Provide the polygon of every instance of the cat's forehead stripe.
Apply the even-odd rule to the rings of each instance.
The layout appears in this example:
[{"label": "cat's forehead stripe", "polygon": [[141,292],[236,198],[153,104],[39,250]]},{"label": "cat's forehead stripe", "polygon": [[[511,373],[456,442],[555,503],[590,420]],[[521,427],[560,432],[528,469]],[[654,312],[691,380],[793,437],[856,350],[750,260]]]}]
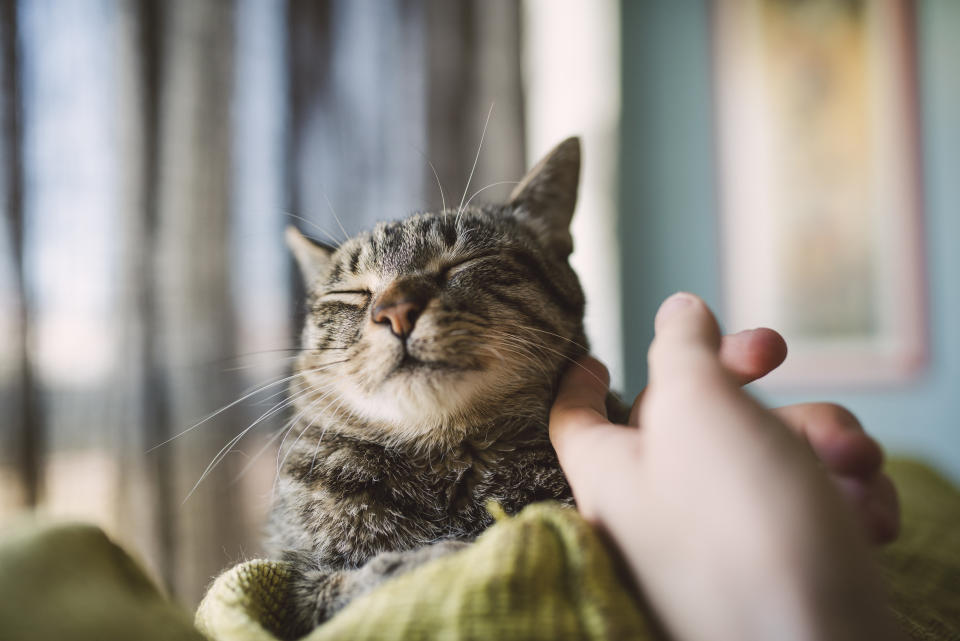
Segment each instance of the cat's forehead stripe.
[{"label": "cat's forehead stripe", "polygon": [[447,248],[454,248],[457,242],[458,238],[456,229],[453,223],[447,223],[447,224],[440,225],[444,243]]},{"label": "cat's forehead stripe", "polygon": [[351,253],[349,260],[349,270],[351,274],[356,274],[362,250],[362,246],[356,246]]},{"label": "cat's forehead stripe", "polygon": [[341,277],[343,272],[342,263],[338,262],[333,266],[333,268],[329,278],[334,281],[338,281]]},{"label": "cat's forehead stripe", "polygon": [[378,267],[386,272],[397,272],[426,269],[440,252],[455,244],[457,240],[456,229],[441,217],[418,216],[407,220],[379,225],[374,231],[368,243],[371,255],[366,268]]}]

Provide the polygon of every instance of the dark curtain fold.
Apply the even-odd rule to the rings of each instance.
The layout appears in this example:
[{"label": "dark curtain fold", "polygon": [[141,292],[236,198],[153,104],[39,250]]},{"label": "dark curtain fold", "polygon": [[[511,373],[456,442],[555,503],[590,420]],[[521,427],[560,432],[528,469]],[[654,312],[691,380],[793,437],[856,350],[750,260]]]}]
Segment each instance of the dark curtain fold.
[{"label": "dark curtain fold", "polygon": [[156,263],[160,218],[158,207],[163,47],[165,30],[163,3],[156,0],[142,0],[126,4],[121,15],[118,49],[119,97],[122,105],[119,155],[126,160],[120,182],[120,204],[124,211],[118,236],[124,270],[119,295],[118,310],[125,320],[123,337],[123,369],[127,375],[119,383],[128,413],[116,437],[120,457],[119,509],[120,525],[147,556],[168,587],[176,584],[175,496],[173,480],[173,450],[165,447],[149,453],[147,449],[170,438],[175,428],[171,423],[170,392],[158,338],[161,331]]},{"label": "dark curtain fold", "polygon": [[3,166],[0,172],[0,196],[5,216],[6,268],[10,315],[9,335],[3,339],[15,347],[5,354],[9,361],[4,373],[2,396],[6,428],[0,431],[0,448],[4,453],[3,462],[18,472],[7,477],[9,500],[28,506],[36,506],[41,494],[43,477],[41,470],[45,433],[42,403],[39,398],[30,327],[33,314],[24,259],[25,226],[23,200],[24,176],[20,159],[22,155],[21,51],[18,26],[18,8],[16,0],[1,0],[0,5],[0,115],[2,122],[0,150]]}]

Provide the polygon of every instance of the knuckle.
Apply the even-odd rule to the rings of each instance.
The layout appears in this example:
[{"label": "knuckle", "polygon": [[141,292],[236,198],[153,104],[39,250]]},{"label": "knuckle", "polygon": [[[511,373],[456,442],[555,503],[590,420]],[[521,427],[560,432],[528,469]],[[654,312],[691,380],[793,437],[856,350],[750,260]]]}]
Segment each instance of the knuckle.
[{"label": "knuckle", "polygon": [[815,415],[818,421],[833,424],[842,427],[862,430],[862,426],[857,418],[850,410],[843,406],[835,403],[819,403]]},{"label": "knuckle", "polygon": [[648,349],[647,356],[648,364],[652,367],[664,359],[668,351],[668,347],[660,337],[655,337],[652,341]]}]

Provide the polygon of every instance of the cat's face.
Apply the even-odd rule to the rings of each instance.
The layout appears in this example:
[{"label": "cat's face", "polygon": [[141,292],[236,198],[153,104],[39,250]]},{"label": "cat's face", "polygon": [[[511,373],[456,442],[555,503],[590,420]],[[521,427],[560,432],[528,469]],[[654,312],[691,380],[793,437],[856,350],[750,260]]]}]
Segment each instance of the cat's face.
[{"label": "cat's face", "polygon": [[303,350],[298,361],[299,378],[290,393],[302,395],[295,404],[307,419],[336,412],[352,416],[389,439],[410,440],[496,416],[498,412],[523,410],[510,405],[530,401],[523,394],[550,394],[558,374],[572,357],[584,352],[582,330],[583,294],[567,259],[571,246],[568,227],[576,195],[579,160],[579,143],[572,138],[559,146],[519,184],[507,205],[416,215],[397,222],[385,223],[348,241],[333,252],[317,246],[291,228],[287,237],[306,278],[310,304],[302,336]]}]

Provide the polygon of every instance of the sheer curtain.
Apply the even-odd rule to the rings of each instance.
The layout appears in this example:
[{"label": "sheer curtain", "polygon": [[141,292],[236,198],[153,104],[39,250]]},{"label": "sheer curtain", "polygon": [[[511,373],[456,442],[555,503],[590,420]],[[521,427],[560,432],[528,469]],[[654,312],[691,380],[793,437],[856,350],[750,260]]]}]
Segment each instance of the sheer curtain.
[{"label": "sheer curtain", "polygon": [[[195,603],[212,574],[241,558],[255,556],[274,481],[286,415],[278,404],[296,340],[295,315],[302,298],[281,241],[283,226],[293,223],[320,239],[341,239],[374,222],[441,205],[440,183],[447,205],[461,201],[489,110],[494,106],[468,195],[494,182],[516,180],[524,168],[519,6],[512,1],[290,1],[98,0],[81,3],[46,0],[0,0],[0,110],[0,197],[5,215],[0,241],[0,514],[5,521],[24,509],[96,521],[141,557],[179,600]],[[480,194],[492,200],[507,194],[511,185],[496,185]]]}]

